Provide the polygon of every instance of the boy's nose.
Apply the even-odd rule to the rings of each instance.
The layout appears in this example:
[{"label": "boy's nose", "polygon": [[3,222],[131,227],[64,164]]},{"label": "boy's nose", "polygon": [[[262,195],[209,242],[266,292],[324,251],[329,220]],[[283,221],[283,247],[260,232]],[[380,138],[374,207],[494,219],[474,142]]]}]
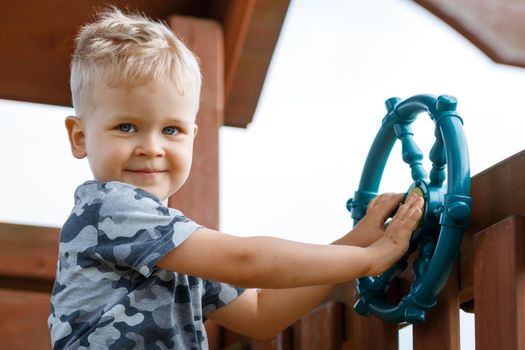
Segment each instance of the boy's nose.
[{"label": "boy's nose", "polygon": [[150,158],[160,157],[164,156],[164,149],[160,140],[157,140],[155,136],[146,137],[142,138],[136,148],[135,153],[136,155],[149,157]]}]

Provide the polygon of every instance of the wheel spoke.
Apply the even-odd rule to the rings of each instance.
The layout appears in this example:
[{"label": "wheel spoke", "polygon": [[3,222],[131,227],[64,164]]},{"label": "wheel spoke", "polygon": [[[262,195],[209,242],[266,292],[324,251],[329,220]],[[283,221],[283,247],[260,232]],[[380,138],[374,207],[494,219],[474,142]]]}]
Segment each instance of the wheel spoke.
[{"label": "wheel spoke", "polygon": [[435,133],[436,140],[429,154],[429,158],[432,163],[432,168],[430,172],[430,185],[436,187],[441,187],[446,177],[445,167],[446,163],[446,154],[442,137],[440,131],[436,126]]},{"label": "wheel spoke", "polygon": [[401,140],[402,144],[402,158],[405,163],[409,164],[411,171],[411,176],[414,181],[424,180],[427,178],[427,174],[425,170],[422,165],[423,153],[417,145],[413,137],[413,133],[410,125],[398,123],[394,125],[394,128],[397,138]]}]

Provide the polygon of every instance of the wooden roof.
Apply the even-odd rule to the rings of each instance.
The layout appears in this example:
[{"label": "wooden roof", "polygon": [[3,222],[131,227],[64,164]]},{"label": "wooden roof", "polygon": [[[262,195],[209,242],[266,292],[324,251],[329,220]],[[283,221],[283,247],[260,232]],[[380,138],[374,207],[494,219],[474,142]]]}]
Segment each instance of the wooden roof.
[{"label": "wooden roof", "polygon": [[0,98],[67,106],[71,105],[69,86],[69,62],[74,47],[73,41],[79,26],[92,21],[94,12],[106,6],[110,3],[120,8],[140,11],[153,18],[165,20],[172,14],[214,19],[221,22],[224,30],[225,54],[225,125],[244,127],[252,120],[266,74],[290,0],[116,0],[112,1],[86,0],[65,1],[55,0],[0,1]]},{"label": "wooden roof", "polygon": [[525,3],[520,0],[486,0],[482,1],[462,0],[413,0],[437,16],[460,33],[480,49],[495,62],[520,67],[525,67]]}]

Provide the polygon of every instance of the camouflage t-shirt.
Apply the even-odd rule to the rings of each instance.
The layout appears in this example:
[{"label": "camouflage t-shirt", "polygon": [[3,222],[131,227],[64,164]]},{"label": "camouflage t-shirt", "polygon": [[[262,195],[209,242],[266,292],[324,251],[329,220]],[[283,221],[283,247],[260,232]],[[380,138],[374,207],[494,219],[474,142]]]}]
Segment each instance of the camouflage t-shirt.
[{"label": "camouflage t-shirt", "polygon": [[78,187],[75,193],[75,205],[70,216],[61,230],[56,279],[51,300],[51,312],[48,320],[53,349],[208,349],[208,344],[203,323],[208,313],[232,301],[242,293],[243,289],[226,284],[177,273],[156,267],[156,263],[167,253],[179,245],[194,232],[201,227],[188,219],[179,211],[164,206],[158,198],[136,187],[120,182],[104,183],[89,181]]}]

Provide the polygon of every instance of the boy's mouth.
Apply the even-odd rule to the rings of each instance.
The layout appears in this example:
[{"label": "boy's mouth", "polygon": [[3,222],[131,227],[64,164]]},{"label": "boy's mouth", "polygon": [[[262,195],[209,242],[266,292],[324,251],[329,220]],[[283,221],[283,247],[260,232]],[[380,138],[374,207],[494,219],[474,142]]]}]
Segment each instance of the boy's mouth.
[{"label": "boy's mouth", "polygon": [[148,178],[153,177],[154,177],[163,173],[167,171],[163,170],[159,170],[146,168],[144,169],[126,169],[126,171],[139,176]]}]

